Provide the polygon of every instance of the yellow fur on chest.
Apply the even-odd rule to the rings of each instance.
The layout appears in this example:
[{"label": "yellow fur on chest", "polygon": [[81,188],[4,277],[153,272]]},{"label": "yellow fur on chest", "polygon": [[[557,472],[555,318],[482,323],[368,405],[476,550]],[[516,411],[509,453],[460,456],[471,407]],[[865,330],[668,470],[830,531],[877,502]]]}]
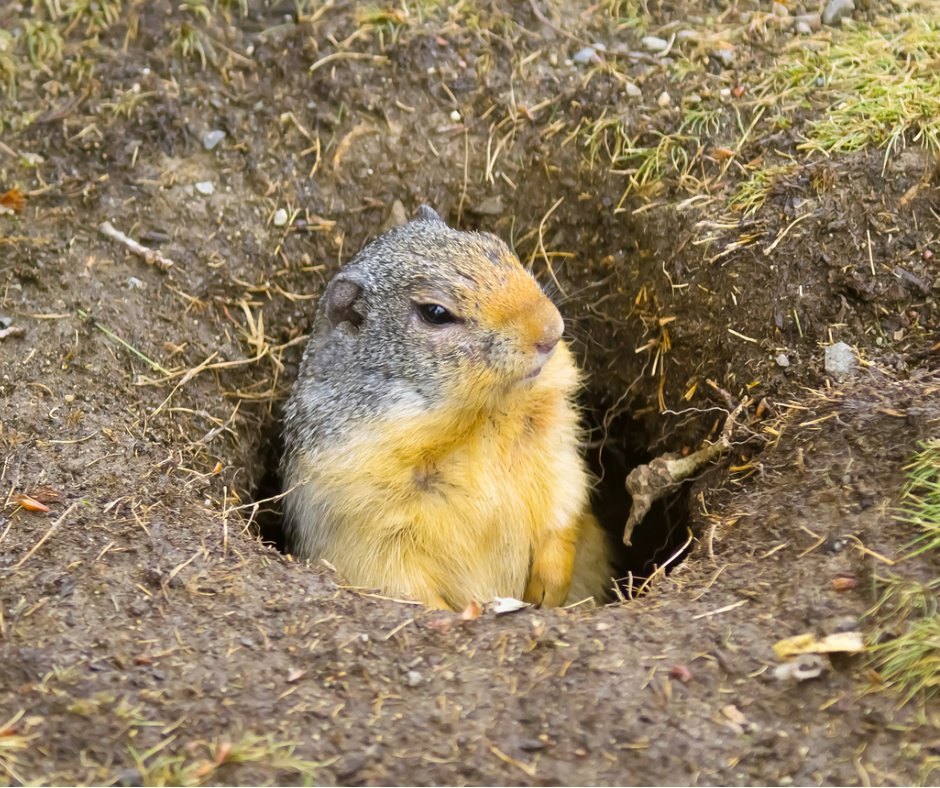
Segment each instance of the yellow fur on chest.
[{"label": "yellow fur on chest", "polygon": [[308,511],[321,511],[325,518],[318,557],[326,558],[354,585],[378,586],[391,593],[411,596],[427,603],[461,608],[470,600],[488,601],[497,596],[523,597],[534,549],[547,531],[572,529],[587,505],[587,477],[577,451],[577,418],[565,395],[548,388],[508,402],[503,410],[455,419],[451,412],[377,421],[341,445],[300,459],[300,472],[307,482],[297,494],[310,497]]}]

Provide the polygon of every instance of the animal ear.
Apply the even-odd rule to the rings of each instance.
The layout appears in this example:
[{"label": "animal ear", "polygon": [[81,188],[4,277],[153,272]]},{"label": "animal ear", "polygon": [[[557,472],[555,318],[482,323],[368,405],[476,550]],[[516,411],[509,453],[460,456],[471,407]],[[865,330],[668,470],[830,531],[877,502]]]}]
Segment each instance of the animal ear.
[{"label": "animal ear", "polygon": [[439,214],[434,209],[427,205],[423,204],[417,209],[417,220],[420,221],[435,222],[443,224],[446,224]]},{"label": "animal ear", "polygon": [[336,328],[342,324],[348,324],[348,333],[357,334],[365,316],[356,309],[356,302],[363,290],[362,286],[356,282],[344,276],[337,276],[328,286],[322,298],[323,307],[330,330]]}]

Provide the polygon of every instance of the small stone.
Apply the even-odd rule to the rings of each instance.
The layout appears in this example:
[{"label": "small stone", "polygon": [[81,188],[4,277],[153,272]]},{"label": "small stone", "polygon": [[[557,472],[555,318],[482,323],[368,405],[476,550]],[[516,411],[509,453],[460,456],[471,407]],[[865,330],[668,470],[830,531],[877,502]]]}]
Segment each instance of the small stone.
[{"label": "small stone", "polygon": [[796,16],[795,18],[798,26],[801,23],[808,27],[812,32],[821,28],[822,20],[820,13],[811,13]]},{"label": "small stone", "polygon": [[722,64],[727,66],[733,64],[735,57],[734,49],[727,47],[721,47],[712,51],[711,55],[722,63]]},{"label": "small stone", "polygon": [[226,137],[226,132],[221,130],[212,130],[203,135],[202,143],[206,151],[211,151]]},{"label": "small stone", "polygon": [[147,286],[142,280],[134,276],[130,276],[127,280],[127,284],[130,289],[143,289]]},{"label": "small stone", "polygon": [[825,349],[825,368],[826,372],[836,377],[843,377],[852,373],[857,366],[857,362],[854,350],[847,344],[843,342],[838,342]]},{"label": "small stone", "polygon": [[422,675],[417,671],[412,670],[407,673],[407,683],[409,687],[417,687],[422,683],[423,679]]},{"label": "small stone", "polygon": [[822,22],[827,25],[833,25],[852,14],[855,10],[855,6],[853,0],[829,0],[822,15]]},{"label": "small stone", "polygon": [[391,206],[388,215],[379,230],[384,233],[394,228],[408,223],[408,216],[405,208],[401,200],[396,199]]},{"label": "small stone", "polygon": [[793,661],[780,664],[774,669],[774,675],[777,680],[784,681],[792,678],[799,682],[818,678],[827,669],[828,661],[819,654],[802,654]]},{"label": "small stone", "polygon": [[650,51],[657,52],[665,51],[669,46],[669,41],[660,37],[650,35],[642,38],[641,45],[646,49]]},{"label": "small stone", "polygon": [[455,110],[451,111],[449,116],[451,121],[455,123],[461,123],[462,117],[459,111],[455,109]]},{"label": "small stone", "polygon": [[785,368],[790,366],[790,361],[786,354],[780,353],[775,359],[776,364],[781,367]]},{"label": "small stone", "polygon": [[133,788],[144,785],[144,781],[142,776],[138,769],[129,767],[120,771],[115,778],[112,778],[117,786],[125,786],[129,788]]},{"label": "small stone", "polygon": [[288,220],[288,213],[286,209],[280,207],[275,213],[273,219],[273,224],[277,227],[282,227],[286,225]]},{"label": "small stone", "polygon": [[667,91],[663,91],[657,99],[657,103],[661,108],[665,108],[670,106],[672,102],[671,97]]},{"label": "small stone", "polygon": [[593,47],[584,47],[573,55],[572,59],[574,63],[581,65],[585,65],[593,63],[599,63],[600,59],[595,48]]},{"label": "small stone", "polygon": [[196,191],[200,194],[206,196],[211,196],[214,192],[214,184],[210,181],[202,181],[194,184]]},{"label": "small stone", "polygon": [[795,27],[796,33],[803,35],[807,35],[812,34],[812,30],[807,23],[801,21],[797,21]]},{"label": "small stone", "polygon": [[624,89],[627,96],[633,98],[642,98],[642,90],[635,84],[631,82],[627,82]]},{"label": "small stone", "polygon": [[473,205],[473,212],[483,215],[497,216],[501,216],[505,214],[505,209],[500,195],[492,195]]},{"label": "small stone", "polygon": [[7,328],[13,324],[13,318],[9,316],[0,314],[0,328]]},{"label": "small stone", "polygon": [[786,18],[790,16],[789,11],[786,6],[782,3],[778,2],[774,2],[771,8],[773,15],[780,18]]}]

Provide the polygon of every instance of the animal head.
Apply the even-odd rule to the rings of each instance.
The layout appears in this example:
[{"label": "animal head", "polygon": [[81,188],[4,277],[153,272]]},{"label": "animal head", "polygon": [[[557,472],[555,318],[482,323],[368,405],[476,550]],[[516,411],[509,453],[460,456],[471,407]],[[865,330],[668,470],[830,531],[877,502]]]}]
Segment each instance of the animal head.
[{"label": "animal head", "polygon": [[347,361],[361,365],[377,380],[420,395],[424,402],[459,401],[471,406],[495,400],[518,387],[533,385],[551,356],[565,329],[561,314],[505,243],[490,234],[461,232],[448,227],[434,211],[423,207],[416,220],[390,231],[364,248],[329,284],[321,300],[315,331],[326,343],[339,342],[341,348],[352,356]]}]

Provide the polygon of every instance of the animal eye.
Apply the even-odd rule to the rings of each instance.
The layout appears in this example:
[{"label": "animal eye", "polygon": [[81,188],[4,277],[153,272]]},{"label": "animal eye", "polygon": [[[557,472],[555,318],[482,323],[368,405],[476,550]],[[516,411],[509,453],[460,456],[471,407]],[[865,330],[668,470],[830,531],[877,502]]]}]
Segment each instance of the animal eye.
[{"label": "animal eye", "polygon": [[429,324],[438,326],[447,324],[457,322],[457,317],[445,307],[439,304],[430,303],[432,304],[417,304],[416,307],[419,314],[423,320]]}]

